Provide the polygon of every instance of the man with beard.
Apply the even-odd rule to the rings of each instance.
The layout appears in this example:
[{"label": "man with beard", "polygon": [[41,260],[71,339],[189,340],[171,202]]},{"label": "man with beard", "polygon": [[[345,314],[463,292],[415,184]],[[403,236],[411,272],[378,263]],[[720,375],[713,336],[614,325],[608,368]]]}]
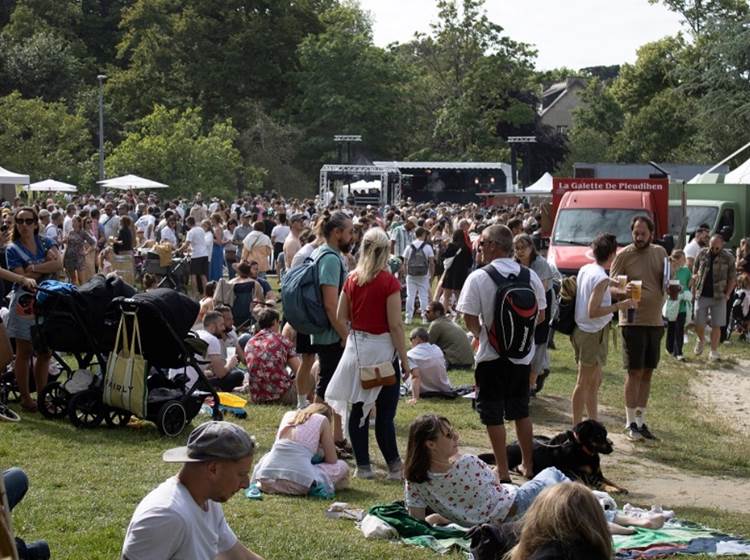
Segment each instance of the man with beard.
[{"label": "man with beard", "polygon": [[[350,246],[354,222],[345,212],[337,211],[326,218],[322,226],[322,232],[325,242],[310,255],[317,263],[321,297],[330,326],[324,333],[310,335],[310,353],[318,353],[319,369],[319,376],[316,388],[316,402],[324,402],[325,392],[342,356],[348,333],[348,326],[337,319],[337,311],[339,298],[346,275],[342,254]],[[340,416],[334,414],[334,438],[339,447],[348,449],[344,438]]]},{"label": "man with beard", "polygon": [[730,299],[736,284],[736,271],[734,257],[731,252],[724,249],[724,238],[719,234],[715,234],[711,237],[709,247],[701,250],[695,259],[693,274],[696,298],[695,328],[698,339],[695,349],[695,354],[700,356],[704,347],[704,334],[709,314],[711,326],[711,350],[709,354],[709,360],[714,361],[719,359],[718,348],[722,329],[727,323],[727,303]]},{"label": "man with beard", "polygon": [[637,301],[640,281],[640,299],[636,309],[619,310],[619,324],[622,328],[624,366],[627,371],[625,383],[626,427],[627,437],[633,441],[652,440],[656,439],[646,425],[646,412],[653,371],[657,367],[660,356],[660,344],[664,331],[661,311],[664,300],[664,262],[667,257],[665,249],[652,243],[655,228],[652,219],[647,216],[635,216],[631,222],[631,231],[633,243],[624,248],[615,258],[609,274],[615,279],[618,275],[626,275],[628,280],[626,288],[611,287],[611,293],[616,296],[631,298]]},{"label": "man with beard", "polygon": [[706,224],[701,224],[696,230],[694,237],[686,246],[684,250],[688,266],[692,271],[695,259],[700,251],[704,248],[708,246],[710,234],[710,227]]}]

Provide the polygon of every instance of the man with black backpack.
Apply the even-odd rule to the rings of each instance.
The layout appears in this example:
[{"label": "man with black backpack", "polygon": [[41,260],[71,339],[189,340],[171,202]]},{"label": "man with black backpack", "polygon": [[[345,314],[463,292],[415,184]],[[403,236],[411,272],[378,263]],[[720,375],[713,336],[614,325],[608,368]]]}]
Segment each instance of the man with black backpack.
[{"label": "man with black backpack", "polygon": [[479,256],[484,266],[469,274],[460,295],[456,310],[462,313],[467,327],[480,342],[476,358],[475,382],[477,389],[476,403],[481,422],[486,426],[496,461],[498,479],[502,482],[511,482],[507,462],[505,420],[515,421],[517,437],[521,448],[523,474],[529,477],[533,476],[532,442],[533,429],[529,413],[529,387],[530,363],[535,353],[534,332],[536,324],[544,320],[546,300],[544,287],[536,274],[512,259],[513,249],[513,237],[510,229],[502,225],[493,225],[483,230],[479,242]]},{"label": "man with black backpack", "polygon": [[427,230],[422,227],[417,227],[415,234],[416,239],[407,246],[403,254],[406,277],[407,296],[406,301],[406,323],[411,323],[414,314],[416,297],[419,297],[420,308],[423,319],[426,319],[426,312],[429,301],[430,283],[434,270],[435,262],[435,255],[432,247],[426,241]]}]

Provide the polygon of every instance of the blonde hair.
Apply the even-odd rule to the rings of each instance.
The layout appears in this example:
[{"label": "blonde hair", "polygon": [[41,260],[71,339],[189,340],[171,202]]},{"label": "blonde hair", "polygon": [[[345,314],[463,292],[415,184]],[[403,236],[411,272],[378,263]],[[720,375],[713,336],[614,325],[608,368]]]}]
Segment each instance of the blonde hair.
[{"label": "blonde hair", "polygon": [[356,278],[357,285],[362,286],[373,280],[380,272],[386,268],[390,254],[389,255],[390,240],[387,234],[379,227],[375,227],[367,230],[363,237],[358,263],[354,271]]},{"label": "blonde hair", "polygon": [[541,547],[553,543],[565,548],[575,545],[584,545],[589,552],[591,560],[608,559],[612,557],[612,544],[607,522],[601,506],[590,490],[582,484],[567,482],[548,487],[537,497],[525,514],[519,542],[512,550],[505,555],[504,560],[525,560]]},{"label": "blonde hair", "polygon": [[329,422],[332,421],[333,412],[329,405],[322,403],[314,403],[298,411],[287,426],[298,426],[304,424],[313,414],[320,414],[328,418]]}]

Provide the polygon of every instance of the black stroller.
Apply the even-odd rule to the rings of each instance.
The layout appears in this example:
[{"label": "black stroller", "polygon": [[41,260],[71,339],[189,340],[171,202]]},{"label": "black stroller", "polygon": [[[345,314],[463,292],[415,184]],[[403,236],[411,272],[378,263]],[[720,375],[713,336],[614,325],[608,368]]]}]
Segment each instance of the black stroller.
[{"label": "black stroller", "polygon": [[[218,420],[222,418],[218,395],[203,373],[202,368],[195,355],[205,353],[205,343],[189,331],[199,313],[199,305],[184,294],[167,288],[161,288],[149,292],[136,294],[132,298],[120,297],[113,300],[107,312],[106,329],[114,347],[115,333],[122,317],[131,328],[136,317],[139,325],[142,354],[149,366],[147,382],[147,401],[145,419],[155,423],[161,434],[173,437],[179,435],[198,413],[207,397],[213,397],[213,419]],[[103,402],[103,385],[100,383],[74,395],[69,401],[68,414],[74,425],[89,428],[98,426],[104,420],[113,425],[126,425],[133,415],[132,411],[107,406]],[[169,369],[184,369],[192,367],[197,374],[197,381],[188,387],[188,377],[184,372],[170,378]]]},{"label": "black stroller", "polygon": [[[88,377],[93,384],[97,374],[106,366],[106,356],[111,348],[111,342],[104,337],[105,310],[114,297],[134,295],[135,290],[117,277],[106,277],[98,275],[76,289],[59,282],[43,283],[38,287],[35,304],[35,324],[32,328],[32,344],[35,352],[50,352],[62,373],[66,374],[69,382],[78,370],[88,370]],[[43,416],[51,419],[64,417],[67,413],[71,394],[58,375],[38,392],[38,407]],[[76,371],[60,354],[67,353],[75,357]]]}]

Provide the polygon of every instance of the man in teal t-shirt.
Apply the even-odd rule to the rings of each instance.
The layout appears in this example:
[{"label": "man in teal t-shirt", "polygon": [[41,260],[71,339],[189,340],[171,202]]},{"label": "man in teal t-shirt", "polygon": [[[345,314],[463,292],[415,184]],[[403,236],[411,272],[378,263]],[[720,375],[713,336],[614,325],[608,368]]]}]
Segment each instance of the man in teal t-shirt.
[{"label": "man in teal t-shirt", "polygon": [[[327,218],[323,226],[323,235],[327,242],[314,251],[311,256],[314,260],[319,255],[324,254],[317,263],[322,300],[331,327],[322,333],[311,335],[311,350],[318,355],[319,367],[320,371],[316,388],[316,402],[324,402],[325,392],[342,356],[348,332],[348,326],[336,318],[339,297],[346,275],[341,252],[351,244],[353,224],[351,218],[343,212],[337,211]],[[340,416],[334,415],[334,440],[342,446],[345,445]]]}]

